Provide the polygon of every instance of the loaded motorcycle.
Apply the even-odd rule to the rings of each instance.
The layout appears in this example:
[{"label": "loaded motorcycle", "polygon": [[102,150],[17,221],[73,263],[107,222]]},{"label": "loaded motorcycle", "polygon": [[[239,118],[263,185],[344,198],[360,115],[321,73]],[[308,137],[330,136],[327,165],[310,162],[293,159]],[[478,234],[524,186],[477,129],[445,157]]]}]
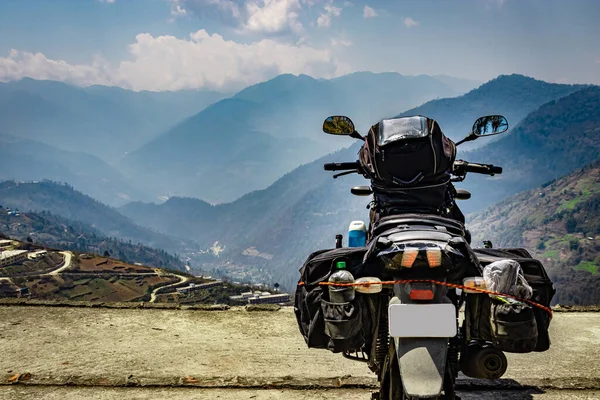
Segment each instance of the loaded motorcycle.
[{"label": "loaded motorcycle", "polygon": [[[364,137],[357,132],[349,117],[332,115],[324,121],[323,130],[328,134],[349,136],[364,141],[357,161],[324,164],[326,171],[345,171],[335,177],[357,172],[370,180],[371,185],[352,187],[351,194],[371,197],[369,225],[362,244],[342,248],[339,234],[335,249],[318,250],[309,256],[300,271],[301,278],[295,293],[295,313],[300,330],[308,346],[342,353],[345,358],[366,362],[379,379],[379,399],[455,399],[455,384],[459,371],[470,377],[489,379],[501,378],[508,366],[504,352],[523,353],[548,350],[550,343],[548,331],[551,315],[548,307],[554,294],[554,288],[541,263],[523,249],[475,249],[470,247],[470,235],[464,225],[464,218],[455,201],[471,198],[468,191],[454,188],[453,183],[463,181],[468,173],[493,175],[502,173],[502,167],[456,160],[456,147],[464,142],[505,132],[509,125],[502,115],[490,115],[478,119],[466,138],[455,144],[445,136],[435,120],[421,116],[385,119],[374,125]],[[499,265],[530,292],[502,293],[487,290],[483,278],[485,269]],[[507,270],[507,262],[517,269]],[[464,317],[458,312],[464,307]]]}]

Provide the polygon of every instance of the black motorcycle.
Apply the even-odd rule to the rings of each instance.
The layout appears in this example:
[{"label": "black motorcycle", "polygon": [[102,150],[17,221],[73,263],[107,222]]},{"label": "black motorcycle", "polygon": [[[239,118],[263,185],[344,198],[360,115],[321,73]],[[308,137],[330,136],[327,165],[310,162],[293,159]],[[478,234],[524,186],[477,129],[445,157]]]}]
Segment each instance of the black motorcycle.
[{"label": "black motorcycle", "polygon": [[[371,317],[369,331],[361,335],[366,341],[360,349],[342,350],[344,357],[366,362],[378,376],[380,384],[379,399],[455,399],[454,385],[459,370],[467,371],[469,375],[498,379],[507,369],[507,360],[502,351],[487,343],[468,340],[466,331],[469,315],[460,327],[459,311],[469,291],[456,290],[452,283],[475,287],[482,268],[473,257],[469,235],[464,226],[464,219],[454,201],[471,198],[470,192],[454,188],[453,183],[463,181],[468,173],[493,175],[502,173],[502,168],[493,165],[477,164],[455,159],[456,146],[464,142],[504,132],[509,128],[504,116],[495,115],[479,118],[466,138],[456,144],[441,136],[436,139],[435,129],[439,129],[435,121],[422,117],[390,119],[374,126],[366,137],[359,134],[350,118],[343,116],[331,116],[324,121],[323,130],[329,134],[350,136],[365,142],[358,161],[324,164],[325,171],[345,171],[335,177],[356,172],[371,180],[371,185],[354,187],[350,191],[357,196],[373,196],[364,257],[360,265],[362,276],[373,277],[362,296]],[[436,156],[410,175],[401,175],[430,155]],[[388,165],[396,172],[383,171],[382,165],[391,160],[397,159]],[[393,142],[402,144],[396,151],[385,150]],[[429,154],[413,156],[422,149]]]}]

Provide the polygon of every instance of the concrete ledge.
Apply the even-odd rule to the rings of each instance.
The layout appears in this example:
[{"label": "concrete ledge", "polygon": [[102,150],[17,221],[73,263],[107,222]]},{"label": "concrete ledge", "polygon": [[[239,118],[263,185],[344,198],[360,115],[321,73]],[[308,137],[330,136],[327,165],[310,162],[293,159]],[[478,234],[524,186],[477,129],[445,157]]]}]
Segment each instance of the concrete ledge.
[{"label": "concrete ledge", "polygon": [[249,312],[258,311],[278,311],[282,308],[281,307],[280,305],[272,304],[254,304],[250,305],[245,305],[245,310]]},{"label": "concrete ledge", "polygon": [[[22,298],[0,298],[0,306],[38,306],[61,307],[82,307],[103,308],[126,309],[162,309],[185,310],[213,310],[222,311],[231,309],[235,310],[244,309],[247,311],[277,311],[283,308],[290,308],[293,306],[282,306],[275,304],[260,304],[241,306],[231,306],[223,304],[210,305],[206,304],[186,305],[170,303],[128,302],[98,302],[63,300],[46,300]],[[560,304],[552,307],[553,312],[559,312],[563,313],[572,312],[600,312],[600,306],[570,306]]]},{"label": "concrete ledge", "polygon": [[97,302],[83,301],[61,300],[45,300],[21,298],[0,298],[0,306],[27,306],[50,307],[106,308],[117,309],[161,309],[184,310],[222,311],[232,308],[228,305],[222,304],[211,305],[207,304],[184,305],[169,303],[132,302]]},{"label": "concrete ledge", "polygon": [[[375,377],[342,376],[313,378],[304,378],[296,376],[276,377],[250,377],[232,376],[228,377],[208,376],[166,376],[160,377],[139,375],[119,376],[91,376],[63,375],[53,376],[23,373],[19,374],[5,374],[0,377],[0,385],[61,386],[98,387],[190,387],[209,389],[291,389],[298,390],[321,389],[378,389],[379,385]],[[518,382],[512,379],[484,380],[465,378],[459,378],[456,383],[457,390],[466,391],[513,390],[519,391],[536,389],[551,390],[600,390],[600,378],[591,378],[572,377],[554,379],[542,378],[522,379]]]},{"label": "concrete ledge", "polygon": [[577,306],[561,305],[559,304],[553,307],[552,308],[553,312],[600,312],[600,307],[599,305],[591,306]]}]

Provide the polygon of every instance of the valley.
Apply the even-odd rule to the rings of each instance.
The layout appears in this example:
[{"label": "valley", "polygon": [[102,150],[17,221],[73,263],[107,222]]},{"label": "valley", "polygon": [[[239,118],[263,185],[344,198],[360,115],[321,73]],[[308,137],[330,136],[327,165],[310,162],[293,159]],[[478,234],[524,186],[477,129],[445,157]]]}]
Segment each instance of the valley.
[{"label": "valley", "polygon": [[[363,110],[362,103],[347,104],[334,97],[355,89],[353,82],[361,81],[364,88],[395,88],[428,85],[427,78],[408,78],[396,75],[361,73],[331,80],[315,80],[305,75],[285,75],[248,88],[208,106],[118,162],[121,178],[114,180],[98,179],[105,184],[125,182],[139,172],[148,176],[137,179],[139,192],[121,197],[119,203],[110,199],[122,189],[100,188],[93,194],[56,181],[11,180],[0,183],[0,204],[25,211],[32,220],[23,227],[5,222],[5,228],[25,239],[29,228],[38,217],[37,224],[77,227],[70,235],[39,231],[41,242],[76,251],[106,252],[125,261],[141,260],[154,266],[229,279],[246,284],[279,283],[284,290],[293,291],[299,270],[308,254],[318,248],[333,248],[335,234],[345,232],[351,220],[366,220],[368,199],[350,196],[349,187],[365,183],[362,178],[349,176],[335,180],[322,168],[323,163],[355,160],[360,143],[320,134],[318,113],[327,114],[327,104],[336,104],[329,112],[349,114],[365,134],[376,110],[394,115],[400,103]],[[498,112],[509,116],[510,131],[502,136],[481,140],[460,150],[458,158],[503,166],[504,174],[492,178],[472,175],[461,185],[473,194],[472,199],[459,205],[468,219],[477,246],[486,230],[478,234],[477,215],[507,197],[561,177],[599,158],[600,152],[597,142],[600,93],[597,86],[552,84],[519,75],[503,75],[460,96],[430,101],[415,97],[403,101],[423,101],[422,105],[400,115],[425,113],[438,119],[444,131],[457,141],[478,115]],[[565,287],[574,287],[579,280],[596,271],[594,257],[584,255],[575,265],[569,256],[550,249],[550,268]],[[545,246],[560,246],[577,238],[558,233],[545,239]],[[567,304],[589,303],[566,288],[565,297],[556,297]],[[172,189],[163,202],[146,201],[159,187]],[[539,245],[525,236],[510,245],[537,249]],[[310,129],[296,127],[296,120],[311,120],[317,125]],[[306,158],[296,151],[293,157],[288,156],[292,148],[306,150]],[[230,176],[226,174],[230,167],[247,175]],[[169,159],[177,160],[175,169],[160,163]],[[541,219],[536,226],[551,228],[553,223]],[[180,191],[177,187],[196,188],[205,193]],[[231,197],[234,201],[220,202],[212,195]],[[491,237],[501,243],[506,232]],[[521,223],[510,220],[502,223],[508,227]],[[78,181],[68,175],[58,175],[60,179]],[[585,240],[578,251],[587,253]],[[194,167],[200,161],[211,168]],[[267,165],[271,175],[260,172]],[[150,248],[160,249],[164,254],[146,250]],[[568,275],[572,267],[579,275]],[[594,291],[585,299],[597,297]],[[574,208],[579,200],[571,199]],[[72,170],[82,163],[74,162]]]},{"label": "valley", "polygon": [[600,399],[600,140],[600,0],[469,0],[155,0],[119,0],[3,1],[0,5],[0,400],[248,399],[259,400],[339,399],[566,400]]},{"label": "valley", "polygon": [[496,247],[524,247],[544,263],[557,288],[555,303],[582,305],[595,305],[600,294],[600,159],[591,164],[564,177],[545,183],[542,187],[516,195],[496,204],[484,211],[468,215],[468,225],[473,233],[473,242],[480,243],[484,240],[491,240]]},{"label": "valley", "polygon": [[30,241],[20,242],[0,233],[0,298],[20,298],[59,302],[86,302],[94,304],[130,302],[140,302],[195,305],[209,304],[236,305],[269,303],[282,304],[290,303],[289,295],[266,285],[244,285],[238,282],[231,283],[210,277],[196,276],[180,271],[146,266],[139,262],[129,263],[110,257],[107,250],[103,255],[73,251],[62,251],[34,244]]}]

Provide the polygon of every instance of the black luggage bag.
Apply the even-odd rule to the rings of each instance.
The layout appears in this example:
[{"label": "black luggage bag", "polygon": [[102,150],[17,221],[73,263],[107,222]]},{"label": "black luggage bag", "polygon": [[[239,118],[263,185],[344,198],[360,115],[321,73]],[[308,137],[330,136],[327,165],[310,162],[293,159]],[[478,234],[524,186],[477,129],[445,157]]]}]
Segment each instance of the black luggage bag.
[{"label": "black luggage bag", "polygon": [[[549,312],[541,308],[527,304],[511,304],[492,297],[486,294],[467,294],[465,317],[467,321],[467,339],[480,340],[490,342],[502,351],[514,353],[541,352],[548,350],[550,346],[550,339],[548,331],[551,316]],[[527,250],[520,248],[508,249],[473,249],[483,268],[493,262],[508,259],[517,261],[523,271],[526,282],[534,289],[530,300],[548,308],[556,291],[541,262],[533,258]]]},{"label": "black luggage bag", "polygon": [[351,272],[355,278],[360,277],[363,267],[363,258],[367,251],[367,247],[320,250],[311,254],[307,259],[300,271],[300,281],[296,289],[295,297],[294,310],[298,325],[308,347],[326,349],[336,353],[344,351],[360,351],[368,347],[371,343],[374,325],[375,310],[371,309],[373,303],[363,294],[356,292],[353,301],[346,303],[333,303],[329,301],[328,287],[318,284],[328,280],[338,261],[345,261],[347,270]]}]

